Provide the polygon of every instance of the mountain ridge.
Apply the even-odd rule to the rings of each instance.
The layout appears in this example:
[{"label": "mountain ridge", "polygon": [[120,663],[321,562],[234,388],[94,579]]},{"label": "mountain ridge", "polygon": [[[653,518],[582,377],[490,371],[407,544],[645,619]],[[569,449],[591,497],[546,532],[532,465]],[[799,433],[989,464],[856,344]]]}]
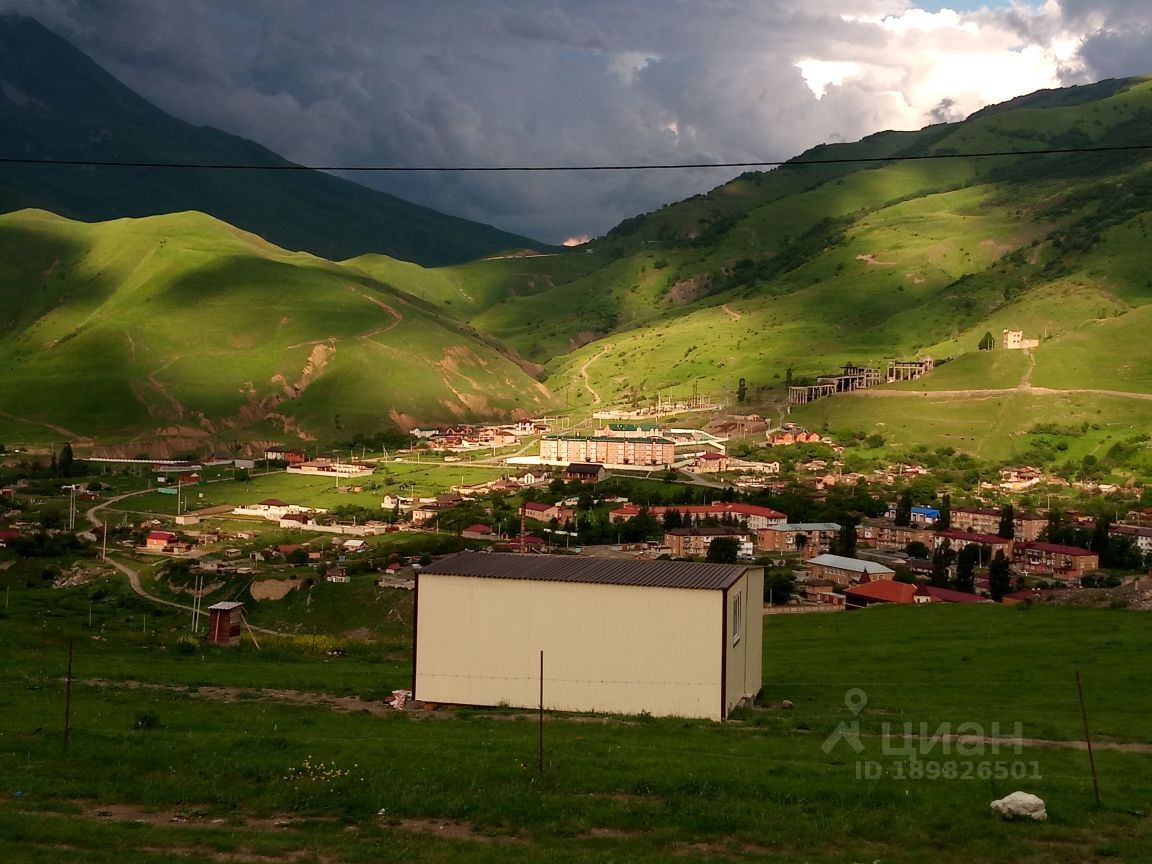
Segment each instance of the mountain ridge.
[{"label": "mountain ridge", "polygon": [[[550,248],[528,238],[426,208],[325,173],[307,170],[233,171],[207,169],[8,164],[0,181],[0,210],[10,211],[36,207],[88,222],[198,210],[259,234],[282,247],[307,251],[334,260],[372,252],[427,264],[445,264],[475,259],[510,249]],[[173,117],[129,89],[79,50],[30,17],[0,14],[0,122],[5,130],[5,156],[51,160],[253,165],[284,169],[294,164],[259,144],[211,127],[195,126]]]}]

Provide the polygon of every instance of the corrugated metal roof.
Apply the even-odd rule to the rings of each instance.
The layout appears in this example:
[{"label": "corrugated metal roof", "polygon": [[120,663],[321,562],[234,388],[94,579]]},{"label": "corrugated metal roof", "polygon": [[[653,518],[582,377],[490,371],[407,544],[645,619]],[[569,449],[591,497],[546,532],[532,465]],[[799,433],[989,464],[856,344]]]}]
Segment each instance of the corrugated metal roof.
[{"label": "corrugated metal roof", "polygon": [[722,590],[734,584],[749,567],[741,565],[715,564],[669,561],[647,561],[559,556],[461,552],[423,568],[421,575],[454,575],[476,577],[586,583],[703,590]]},{"label": "corrugated metal roof", "polygon": [[884,573],[895,573],[891,569],[873,561],[867,561],[825,553],[805,561],[806,563],[829,567],[856,572],[877,574]]}]

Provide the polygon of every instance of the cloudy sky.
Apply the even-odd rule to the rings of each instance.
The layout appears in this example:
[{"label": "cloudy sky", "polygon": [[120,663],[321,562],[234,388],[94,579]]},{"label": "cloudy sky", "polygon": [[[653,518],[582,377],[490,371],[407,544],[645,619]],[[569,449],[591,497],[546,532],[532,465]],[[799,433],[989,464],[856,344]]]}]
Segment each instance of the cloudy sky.
[{"label": "cloudy sky", "polygon": [[[817,143],[854,140],[872,132],[962,118],[980,107],[1034,90],[1119,76],[1152,73],[1152,3],[1143,0],[581,0],[0,0],[0,8],[31,13],[69,39],[141,94],[182,119],[249,137],[303,164],[430,166],[570,165],[756,161],[787,158]],[[420,203],[548,241],[602,233],[624,217],[709,189],[737,172],[695,169],[587,174],[356,174],[355,179]]]}]

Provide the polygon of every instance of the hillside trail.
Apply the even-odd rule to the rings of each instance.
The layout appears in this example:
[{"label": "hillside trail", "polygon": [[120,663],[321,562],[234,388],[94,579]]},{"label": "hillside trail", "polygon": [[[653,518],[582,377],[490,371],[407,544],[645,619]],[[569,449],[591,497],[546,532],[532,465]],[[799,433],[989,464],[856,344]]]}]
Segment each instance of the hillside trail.
[{"label": "hillside trail", "polygon": [[594,405],[601,404],[603,400],[596,390],[591,386],[588,371],[589,367],[597,360],[606,353],[608,349],[604,348],[585,362],[580,368],[579,373],[583,381],[583,385],[588,392],[592,395]]},{"label": "hillside trail", "polygon": [[95,443],[93,439],[78,434],[61,426],[47,422],[19,416],[4,411],[0,411],[0,417],[4,417],[15,421],[29,424],[35,426],[42,426],[58,433],[74,444],[89,446]]},{"label": "hillside trail", "polygon": [[1037,395],[1053,396],[1087,394],[1141,400],[1152,400],[1152,394],[1087,388],[1063,389],[1029,386],[1025,387],[949,390],[920,391],[896,390],[864,389],[838,395],[874,398],[918,396],[940,398],[991,398],[997,396],[1017,394],[1021,392]]},{"label": "hillside trail", "polygon": [[743,317],[742,314],[732,309],[727,304],[723,304],[719,307],[734,321],[739,321]]},{"label": "hillside trail", "polygon": [[1031,378],[1035,365],[1035,357],[1031,350],[1027,350],[1028,366],[1021,380],[1016,388],[1022,390],[1027,390],[1031,389]]},{"label": "hillside trail", "polygon": [[369,332],[361,334],[359,338],[366,341],[371,339],[379,334],[393,329],[403,322],[404,316],[391,306],[380,299],[372,296],[365,292],[351,289],[357,294],[367,301],[382,309],[393,316],[393,321]]}]

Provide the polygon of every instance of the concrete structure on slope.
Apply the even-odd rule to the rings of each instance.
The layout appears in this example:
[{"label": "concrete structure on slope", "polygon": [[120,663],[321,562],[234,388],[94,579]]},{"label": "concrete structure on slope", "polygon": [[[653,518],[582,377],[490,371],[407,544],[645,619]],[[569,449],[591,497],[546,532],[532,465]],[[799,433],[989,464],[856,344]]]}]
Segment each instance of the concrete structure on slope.
[{"label": "concrete structure on slope", "polygon": [[725,719],[734,708],[761,688],[763,568],[753,566],[464,552],[434,563],[417,574],[414,634],[413,697],[427,702],[536,708],[543,682],[543,707],[553,710]]},{"label": "concrete structure on slope", "polygon": [[1022,330],[1012,330],[1005,328],[1002,332],[1002,346],[1004,350],[1030,350],[1038,347],[1040,339],[1025,339]]}]

